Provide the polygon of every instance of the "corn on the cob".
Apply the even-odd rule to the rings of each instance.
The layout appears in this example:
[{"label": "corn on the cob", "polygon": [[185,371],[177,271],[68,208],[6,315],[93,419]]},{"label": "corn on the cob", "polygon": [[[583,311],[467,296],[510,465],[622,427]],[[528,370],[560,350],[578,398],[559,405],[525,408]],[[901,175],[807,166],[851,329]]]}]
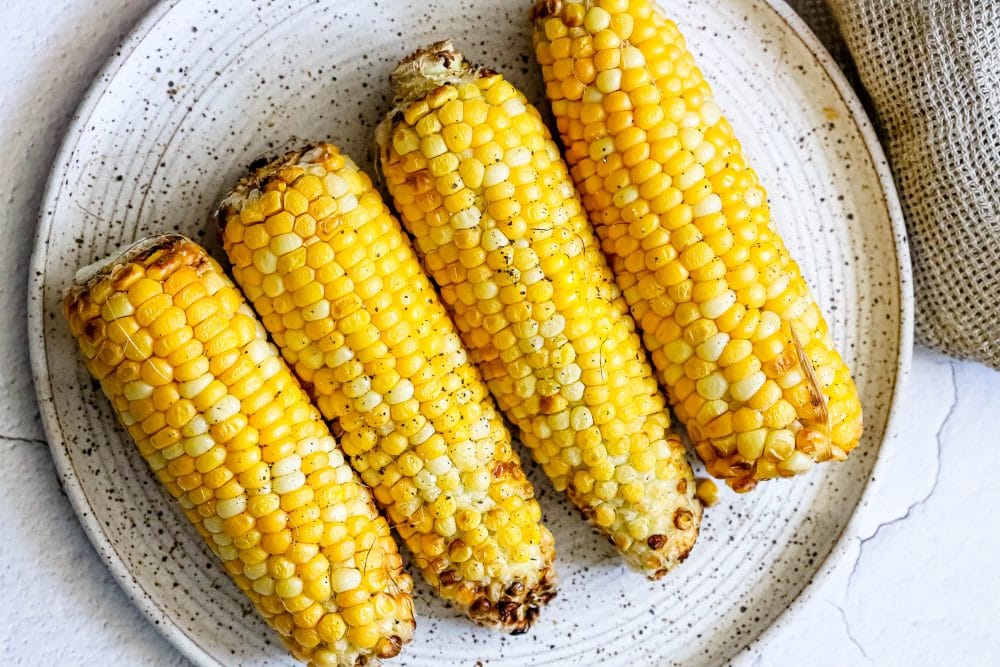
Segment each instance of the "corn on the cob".
[{"label": "corn on the cob", "polygon": [[413,634],[412,586],[385,520],[377,512],[369,492],[355,476],[330,433],[231,282],[201,248],[183,237],[170,235],[140,243],[77,282],[64,299],[64,311],[89,369],[113,404],[115,412],[155,474],[174,497],[237,584],[297,658],[321,666],[365,664],[374,659],[395,656]]},{"label": "corn on the cob", "polygon": [[408,239],[363,171],[329,143],[301,152],[293,152],[255,171],[225,200],[219,214],[224,246],[232,262],[234,274],[285,357],[317,401],[320,410],[342,434],[341,445],[405,541],[429,583],[479,624],[516,632],[524,631],[535,619],[541,605],[554,595],[553,537],[540,521],[541,511],[510,442],[510,436],[432,286],[421,269]]},{"label": "corn on the cob", "polygon": [[759,480],[802,473],[815,462],[844,459],[857,444],[862,430],[861,407],[850,373],[834,347],[819,308],[771,221],[765,193],[743,155],[730,125],[721,114],[676,25],[650,0],[538,0],[534,12],[535,50],[572,173],[616,275],[675,410],[710,473],[725,480],[738,491],[748,491]]},{"label": "corn on the cob", "polygon": [[398,111],[390,114],[378,133],[383,171],[397,207],[492,393],[559,491],[565,490],[580,511],[605,533],[630,564],[654,578],[662,575],[687,555],[697,535],[702,510],[693,496],[695,484],[680,441],[668,431],[669,415],[628,313],[581,209],[566,168],[537,111],[501,75],[469,66],[447,41],[418,52],[402,62],[393,74]]}]

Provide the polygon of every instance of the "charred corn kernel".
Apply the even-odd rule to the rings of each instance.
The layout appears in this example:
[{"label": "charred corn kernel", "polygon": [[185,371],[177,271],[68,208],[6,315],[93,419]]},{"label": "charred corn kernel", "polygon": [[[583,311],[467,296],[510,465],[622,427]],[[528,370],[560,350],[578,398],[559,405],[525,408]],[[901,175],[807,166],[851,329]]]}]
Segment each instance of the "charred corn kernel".
[{"label": "charred corn kernel", "polygon": [[[342,446],[411,550],[415,563],[439,592],[481,624],[512,630],[526,629],[553,591],[553,538],[539,521],[540,509],[510,443],[510,435],[399,224],[384,205],[367,176],[333,146],[322,144],[269,163],[245,179],[225,201],[218,217],[235,278],[261,314],[276,303],[268,285],[279,284],[293,291],[279,318],[264,317],[264,323],[290,364],[315,397],[320,411],[343,432]],[[461,101],[443,88],[442,96],[414,126],[397,134],[393,143],[417,152],[443,138],[445,149],[434,148],[424,170],[416,172],[414,183],[431,173],[422,194],[433,197],[433,182],[444,195],[468,179],[496,179],[496,164],[460,172],[455,151],[469,148],[471,126],[456,127],[466,115]],[[282,191],[302,194],[295,206],[315,212],[315,223],[307,233],[282,231],[281,244],[293,249],[306,248],[305,263],[292,270],[278,262],[263,272],[254,262],[245,238],[273,233],[265,221],[248,222],[244,211],[268,191]],[[481,517],[512,498],[529,510],[507,514],[504,522],[490,528],[483,542],[495,548],[470,580],[467,553],[459,548],[458,515],[465,525],[480,525]],[[299,457],[292,453],[272,463],[272,488],[290,495],[308,492]],[[359,589],[361,571],[346,565],[334,571],[329,582],[336,595]],[[291,523],[297,542],[327,537]],[[467,229],[454,235],[471,250],[477,247]],[[313,321],[329,319],[328,328],[309,328]],[[298,499],[307,508],[310,498]]]},{"label": "charred corn kernel", "polygon": [[[502,77],[473,68],[447,43],[438,43],[404,60],[392,75],[401,118],[390,117],[380,128],[381,162],[387,185],[415,242],[491,392],[559,490],[566,490],[577,506],[619,546],[628,563],[655,578],[665,573],[687,554],[696,538],[700,506],[694,499],[694,481],[679,440],[670,433],[665,401],[640,350],[633,323],[584,216],[564,164],[536,110]],[[474,174],[462,207],[435,200],[420,208],[406,204],[418,198],[422,184],[444,183],[451,175],[426,169],[406,170],[418,150],[394,139],[418,130],[408,110],[420,107],[434,89],[464,91],[467,100],[485,109],[484,126],[506,142],[488,154],[457,152],[451,162],[459,176]],[[503,511],[484,516],[483,525],[491,530],[508,516],[521,514],[498,495]],[[681,531],[670,519],[679,508],[690,512],[693,520]],[[501,532],[500,547],[522,540],[526,530]],[[641,493],[623,491],[619,479],[628,469],[627,482],[641,485]],[[441,133],[447,133],[449,124],[437,113]],[[597,85],[619,86],[618,80],[601,79]],[[555,49],[572,50],[569,37]],[[640,469],[628,463],[634,458],[646,465]],[[597,152],[616,150],[613,143]]]},{"label": "charred corn kernel", "polygon": [[[844,458],[858,443],[863,424],[857,391],[805,281],[772,224],[765,192],[742,156],[740,145],[716,104],[676,25],[650,0],[633,0],[615,7],[593,7],[591,0],[536,0],[534,46],[571,169],[628,304],[644,332],[644,340],[680,419],[709,471],[740,491],[752,490],[756,480],[808,470],[800,454],[815,462]],[[578,99],[565,94],[563,84],[572,75],[552,66],[553,36],[568,31],[571,22],[574,44],[592,41],[594,48],[569,48],[563,57],[570,71],[593,71],[593,81]],[[654,165],[638,171],[620,170],[615,179],[595,177],[628,160],[637,150]],[[636,126],[611,120],[622,104],[621,93],[632,85],[627,96],[635,110]],[[701,404],[723,402],[737,433],[734,448],[730,430],[714,409],[704,410]],[[788,449],[785,437],[773,448],[763,447],[771,432],[788,429],[796,446]],[[632,224],[636,210],[656,213],[648,228]],[[696,336],[693,328],[710,326],[720,338]],[[671,330],[671,322],[685,329],[685,346]],[[572,17],[588,8],[582,26]],[[662,307],[650,308],[650,298],[661,299]],[[650,227],[662,232],[653,243]],[[572,121],[587,115],[589,125]],[[662,180],[646,175],[659,170]]]},{"label": "charred corn kernel", "polygon": [[[121,357],[111,372],[129,381],[103,384],[123,424],[137,423],[137,409],[146,425],[163,424],[152,435],[131,429],[139,449],[229,571],[298,658],[309,660],[323,650],[329,664],[347,666],[381,657],[391,657],[413,635],[412,582],[402,570],[402,562],[384,519],[378,515],[369,492],[349,467],[329,430],[218,265],[199,247],[184,237],[169,235],[139,243],[79,281],[64,300],[64,311],[89,368],[109,349],[125,346],[108,335],[109,318],[127,311],[123,298],[139,309],[158,298],[162,312],[181,312],[186,326],[220,317],[212,340],[228,336],[238,356],[234,359],[228,347],[208,345],[177,366],[169,361],[171,353],[185,342],[176,337],[154,357],[152,351],[135,361]],[[338,578],[341,587],[353,584],[367,596],[384,596],[397,602],[390,613],[361,615],[361,626],[344,619],[349,611],[318,595],[323,587],[309,585],[315,578],[336,578],[343,568],[357,566],[353,554],[339,560],[331,557],[357,538],[366,544],[368,567],[382,572],[382,578]],[[254,377],[263,392],[259,400],[249,396],[241,400],[210,370],[221,365],[233,368],[240,358],[251,362],[239,373],[243,383]],[[170,405],[153,406],[146,388],[157,382],[158,391],[171,387],[179,400]],[[305,542],[311,531],[324,536],[346,525],[351,526],[322,547]],[[365,643],[344,642],[340,626],[364,634]],[[146,318],[131,335],[159,326],[160,318]],[[324,482],[314,488],[303,473],[306,459],[311,462],[310,478]],[[269,413],[261,430],[251,424],[253,416]],[[265,452],[279,444],[284,456],[272,459]],[[382,654],[371,646],[384,645]]]}]

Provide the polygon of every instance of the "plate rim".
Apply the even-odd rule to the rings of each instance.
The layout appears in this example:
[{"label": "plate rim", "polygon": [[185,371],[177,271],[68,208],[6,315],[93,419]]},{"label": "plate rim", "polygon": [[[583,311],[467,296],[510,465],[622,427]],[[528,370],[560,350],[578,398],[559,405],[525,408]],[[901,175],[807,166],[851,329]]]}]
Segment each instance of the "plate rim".
[{"label": "plate rim", "polygon": [[829,78],[859,131],[878,179],[894,239],[900,304],[899,345],[892,393],[890,397],[884,432],[871,469],[850,517],[831,548],[810,578],[799,592],[767,627],[730,658],[733,663],[753,653],[755,647],[767,642],[789,622],[789,618],[815,597],[822,585],[836,569],[857,541],[862,541],[861,530],[879,512],[873,500],[880,491],[887,463],[882,451],[886,442],[897,439],[900,429],[900,403],[908,383],[912,361],[914,334],[914,294],[907,228],[891,168],[874,126],[859,96],[827,49],[801,16],[784,0],[763,0],[800,40]]},{"label": "plate rim", "polygon": [[[157,24],[183,0],[158,0],[133,27],[95,77],[68,124],[48,174],[45,189],[39,205],[33,248],[29,262],[28,299],[28,344],[32,377],[44,432],[61,485],[89,541],[127,598],[166,640],[187,659],[201,667],[224,667],[153,602],[136,580],[94,515],[75,470],[61,449],[64,440],[48,377],[44,314],[46,237],[54,222],[50,211],[61,190],[64,172],[89,119],[117,73]],[[753,651],[753,647],[765,642],[787,622],[788,617],[809,601],[850,549],[870,514],[875,512],[872,499],[880,489],[885,459],[881,454],[883,445],[898,436],[900,417],[899,402],[908,380],[912,358],[914,313],[912,274],[905,223],[892,172],[869,116],[856,92],[817,36],[785,0],[758,0],[785,23],[790,33],[798,38],[833,84],[867,150],[880,187],[894,241],[900,309],[895,375],[883,436],[878,446],[873,465],[847,523],[809,580],[774,621],[728,659],[733,662]]]},{"label": "plate rim", "polygon": [[124,594],[154,628],[184,657],[200,667],[225,667],[217,661],[152,600],[136,580],[92,511],[78,475],[61,449],[64,441],[59,417],[54,405],[52,387],[46,380],[48,376],[47,352],[45,348],[45,238],[53,223],[51,210],[62,188],[63,173],[86,126],[86,122],[108,89],[110,83],[149,33],[181,0],[158,0],[131,29],[96,75],[68,124],[58,151],[52,163],[38,211],[34,243],[29,265],[28,298],[28,344],[33,382],[43,428],[59,481],[88,539]]}]

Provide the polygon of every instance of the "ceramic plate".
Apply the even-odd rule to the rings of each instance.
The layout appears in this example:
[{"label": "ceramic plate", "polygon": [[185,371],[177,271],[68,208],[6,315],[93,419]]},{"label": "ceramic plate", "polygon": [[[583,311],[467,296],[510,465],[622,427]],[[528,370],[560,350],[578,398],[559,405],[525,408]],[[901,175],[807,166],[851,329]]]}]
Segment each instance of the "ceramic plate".
[{"label": "ceramic plate", "polygon": [[[178,230],[219,250],[208,217],[215,201],[256,156],[301,139],[329,138],[371,169],[373,127],[388,106],[387,74],[397,60],[419,46],[449,36],[473,60],[501,70],[535,102],[544,102],[538,72],[531,56],[527,0],[276,2],[211,3],[183,0],[162,4],[144,19],[105,69],[80,109],[55,164],[41,213],[30,288],[32,358],[42,414],[61,480],[94,544],[129,596],[183,654],[199,665],[291,665],[276,637],[255,614],[146,467],[80,363],[58,306],[75,270],[143,236]],[[837,344],[854,370],[865,410],[866,437],[847,463],[821,466],[806,477],[763,484],[750,496],[725,495],[708,514],[692,557],[662,582],[651,583],[625,569],[607,544],[577,517],[537,470],[530,471],[557,544],[561,591],[531,632],[504,637],[472,626],[418,585],[416,639],[394,663],[407,665],[664,664],[703,665],[726,661],[763,633],[842,548],[886,436],[910,352],[911,300],[905,237],[888,170],[861,107],[812,34],[783,3],[746,0],[675,0],[665,3],[684,33],[771,194],[775,219],[827,314]]]}]

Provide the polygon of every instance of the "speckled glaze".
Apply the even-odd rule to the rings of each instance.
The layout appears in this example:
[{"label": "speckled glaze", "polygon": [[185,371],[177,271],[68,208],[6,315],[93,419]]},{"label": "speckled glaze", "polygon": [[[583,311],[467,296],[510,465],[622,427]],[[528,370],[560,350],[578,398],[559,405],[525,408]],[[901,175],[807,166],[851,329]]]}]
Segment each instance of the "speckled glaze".
[{"label": "speckled glaze", "polygon": [[[192,0],[158,6],[138,27],[98,79],[67,136],[43,202],[29,295],[33,364],[43,419],[64,487],[94,544],[131,598],[184,654],[199,665],[294,664],[148,470],[79,360],[59,310],[59,298],[79,268],[142,236],[176,230],[201,240],[220,257],[209,215],[217,199],[259,154],[286,147],[293,137],[333,140],[367,169],[372,167],[372,131],[389,104],[388,74],[397,60],[419,46],[450,35],[470,58],[501,70],[536,103],[544,102],[539,77],[530,55],[529,0],[371,4],[363,0],[232,3],[224,13]],[[822,465],[806,477],[767,483],[745,497],[723,492],[721,504],[707,512],[700,539],[687,563],[656,584],[626,570],[611,548],[577,517],[538,470],[528,469],[557,543],[560,592],[529,633],[511,638],[474,627],[417,585],[417,637],[392,664],[415,665],[664,664],[703,665],[723,663],[761,635],[843,548],[860,511],[870,511],[863,498],[883,439],[890,437],[892,407],[909,363],[912,318],[907,245],[889,173],[862,109],[813,36],[783,3],[749,0],[681,0],[663,3],[684,32],[771,195],[774,217],[827,314],[836,343],[854,370],[865,409],[866,436],[847,463]]]}]

